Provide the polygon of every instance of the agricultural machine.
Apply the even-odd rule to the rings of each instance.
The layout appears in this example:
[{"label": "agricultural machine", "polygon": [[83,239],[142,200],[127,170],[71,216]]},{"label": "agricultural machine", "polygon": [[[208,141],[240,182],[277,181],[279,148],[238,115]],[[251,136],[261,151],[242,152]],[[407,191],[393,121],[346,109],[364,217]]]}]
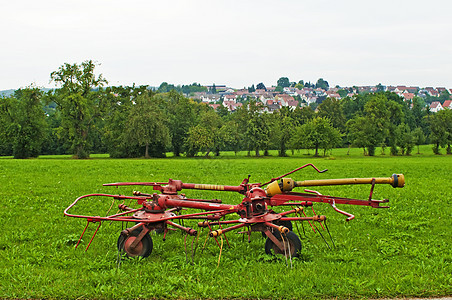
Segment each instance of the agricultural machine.
[{"label": "agricultural machine", "polygon": [[[326,172],[318,169],[312,164],[307,164],[264,183],[250,183],[250,175],[236,186],[186,183],[170,179],[166,182],[125,182],[104,184],[104,186],[144,186],[153,188],[154,193],[133,192],[132,196],[105,194],[90,194],[79,197],[63,212],[66,216],[86,219],[87,223],[76,246],[77,247],[90,223],[99,223],[86,248],[88,249],[102,223],[114,221],[129,222],[134,225],[121,231],[117,244],[118,250],[123,251],[130,257],[136,256],[147,257],[152,253],[153,242],[149,233],[154,230],[162,234],[164,241],[169,230],[180,230],[193,237],[198,236],[198,230],[183,225],[183,220],[194,219],[198,221],[198,227],[208,229],[210,237],[214,238],[220,247],[217,237],[225,237],[226,232],[242,229],[241,233],[250,235],[254,231],[262,232],[263,236],[267,238],[265,244],[265,252],[269,254],[280,254],[290,258],[297,256],[301,248],[300,238],[292,231],[292,222],[308,222],[314,231],[318,222],[322,229],[327,217],[323,215],[317,215],[312,207],[315,202],[330,204],[335,211],[346,216],[349,222],[355,216],[337,208],[337,204],[369,206],[375,208],[385,208],[389,206],[379,206],[389,201],[371,199],[375,184],[388,184],[394,187],[403,187],[405,183],[403,174],[395,174],[387,178],[359,178],[312,180],[296,181],[286,176],[310,166],[320,173]],[[104,217],[73,214],[69,212],[81,199],[99,197],[108,198],[119,201],[118,212]],[[306,189],[302,192],[294,192],[293,188],[305,188],[317,186],[347,185],[366,184],[371,186],[369,199],[361,200],[323,195],[316,191]],[[219,199],[210,200],[187,198],[182,190],[202,190],[235,192],[244,196],[240,203],[234,205],[222,203]],[[136,202],[139,208],[133,208],[125,201]],[[309,208],[314,215],[309,216],[304,212]],[[282,207],[282,212],[273,211],[277,207]],[[237,215],[235,219],[225,216]]]}]

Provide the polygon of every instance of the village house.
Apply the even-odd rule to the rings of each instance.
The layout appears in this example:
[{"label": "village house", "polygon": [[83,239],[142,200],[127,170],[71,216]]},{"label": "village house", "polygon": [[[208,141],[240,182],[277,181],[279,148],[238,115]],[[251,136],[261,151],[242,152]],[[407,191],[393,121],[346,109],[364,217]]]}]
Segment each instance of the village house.
[{"label": "village house", "polygon": [[[282,108],[280,107],[287,107],[294,109],[297,107],[301,107],[315,103],[319,103],[327,97],[339,100],[343,99],[337,92],[343,88],[337,87],[333,87],[326,91],[320,88],[306,88],[300,89],[292,87],[284,87],[282,94],[275,91],[276,87],[272,86],[265,89],[257,89],[253,92],[249,92],[246,88],[236,90],[222,85],[215,87],[222,91],[215,94],[204,92],[193,93],[191,98],[208,104],[215,109],[218,109],[220,103],[230,111],[235,111],[238,107],[242,106],[241,102],[244,100],[255,99],[262,105],[264,111],[273,112]],[[435,88],[431,87],[420,88],[416,86],[396,85],[398,86],[384,86],[385,90],[396,93],[406,101],[412,101],[415,96],[425,98],[429,96],[438,97],[444,92],[450,92],[452,95],[452,89],[447,89],[443,87],[439,87]],[[378,91],[378,86],[361,86],[352,88],[354,92],[348,92],[347,97],[353,97],[359,93],[366,92],[374,93]],[[434,101],[429,107],[430,111],[435,112],[445,109],[452,109],[452,100],[446,100],[443,105],[438,101]],[[345,90],[351,91],[352,89],[344,87]],[[209,89],[214,86],[208,86]]]},{"label": "village house", "polygon": [[287,94],[279,94],[275,96],[275,100],[280,101],[282,107],[283,106],[288,106],[289,101],[294,101],[294,98],[291,96]]},{"label": "village house", "polygon": [[237,95],[231,94],[227,95],[224,95],[223,99],[225,100],[223,101],[233,101],[235,104],[237,97]]},{"label": "village house", "polygon": [[445,110],[444,109],[440,102],[439,101],[435,101],[431,103],[430,107],[430,111],[435,113],[441,110]]},{"label": "village house", "polygon": [[296,100],[292,100],[288,101],[288,102],[286,106],[290,108],[292,111],[296,109],[298,106],[299,108],[299,102]]},{"label": "village house", "polygon": [[249,93],[247,89],[238,89],[240,90],[236,90],[233,94],[239,96],[243,96]]},{"label": "village house", "polygon": [[401,95],[406,101],[410,101],[414,98],[415,94],[413,93],[406,92]]},{"label": "village house", "polygon": [[442,104],[444,105],[442,105],[444,109],[452,109],[452,100],[447,100]]},{"label": "village house", "polygon": [[428,87],[424,88],[424,89],[428,95],[435,97],[438,97],[439,96],[439,92],[435,89],[432,87]]},{"label": "village house", "polygon": [[208,103],[214,103],[220,100],[222,96],[219,94],[204,94],[206,95],[202,95],[200,100],[203,102]]},{"label": "village house", "polygon": [[227,108],[228,110],[228,111],[232,112],[236,111],[238,107],[242,107],[244,105],[241,103],[236,103],[235,101],[231,101],[231,100],[229,101],[223,101],[223,106]]},{"label": "village house", "polygon": [[386,91],[391,92],[395,92],[397,88],[398,87],[391,86],[387,86]]},{"label": "village house", "polygon": [[327,97],[336,99],[340,100],[341,98],[341,97],[337,92],[338,89],[331,89],[327,91],[326,92]]},{"label": "village house", "polygon": [[341,99],[341,96],[337,93],[329,93],[327,97],[339,100]]},{"label": "village house", "polygon": [[[272,113],[276,111],[278,111],[282,108],[281,107],[278,102],[273,102],[270,104],[268,104],[265,106],[263,111],[265,112]],[[269,101],[270,103],[270,100]]]},{"label": "village house", "polygon": [[262,102],[265,106],[266,105],[268,101],[272,101],[273,103],[274,99],[274,98],[272,94],[266,93],[261,95],[260,95],[259,99],[261,103]]}]

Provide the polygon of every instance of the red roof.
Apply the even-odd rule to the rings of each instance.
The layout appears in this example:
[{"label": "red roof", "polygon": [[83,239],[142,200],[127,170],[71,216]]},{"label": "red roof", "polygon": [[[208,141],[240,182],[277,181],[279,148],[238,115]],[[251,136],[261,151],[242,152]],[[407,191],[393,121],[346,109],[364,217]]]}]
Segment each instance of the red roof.
[{"label": "red roof", "polygon": [[435,101],[431,103],[430,108],[435,108],[442,105],[441,104],[439,101]]},{"label": "red roof", "polygon": [[328,95],[330,98],[340,99],[342,97],[337,93],[332,93]]},{"label": "red roof", "polygon": [[291,96],[287,94],[278,94],[276,97],[283,99],[286,101],[290,101],[295,99]]},{"label": "red roof", "polygon": [[407,100],[411,100],[413,99],[415,95],[412,93],[403,93],[403,97]]},{"label": "red roof", "polygon": [[446,100],[443,105],[443,107],[447,108],[445,107],[452,109],[452,100]]},{"label": "red roof", "polygon": [[292,101],[288,101],[288,106],[290,106],[297,107],[299,103],[299,102],[295,100],[290,100]]}]

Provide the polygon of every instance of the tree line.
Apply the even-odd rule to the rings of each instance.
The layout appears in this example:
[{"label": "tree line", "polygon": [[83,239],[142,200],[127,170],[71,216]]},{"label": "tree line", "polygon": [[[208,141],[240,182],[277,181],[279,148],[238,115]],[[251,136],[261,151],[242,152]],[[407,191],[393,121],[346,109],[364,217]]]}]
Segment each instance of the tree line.
[{"label": "tree line", "polygon": [[315,110],[309,106],[292,110],[285,107],[273,113],[264,112],[262,103],[252,99],[232,113],[222,106],[215,110],[204,103],[199,103],[183,95],[187,91],[199,90],[203,87],[196,84],[175,89],[165,84],[165,89],[154,91],[145,86],[133,86],[105,87],[109,82],[101,75],[95,76],[95,63],[89,60],[79,64],[64,64],[49,76],[60,88],[45,93],[35,87],[16,90],[13,96],[0,98],[0,155],[12,155],[16,158],[36,157],[41,154],[72,154],[77,158],[88,158],[91,153],[109,153],[111,157],[164,157],[167,152],[173,152],[175,156],[220,155],[220,151],[248,151],[249,155],[268,155],[269,150],[277,149],[280,156],[303,149],[312,149],[315,155],[327,155],[333,147],[362,147],[364,155],[376,155],[377,148],[392,155],[409,155],[415,146],[427,143],[433,144],[433,151],[439,155],[441,148],[445,148],[447,153],[451,155],[452,127],[452,110],[446,110],[432,114],[423,105],[421,99],[415,98],[408,102],[394,93],[384,92],[357,95],[339,100],[327,98]]}]

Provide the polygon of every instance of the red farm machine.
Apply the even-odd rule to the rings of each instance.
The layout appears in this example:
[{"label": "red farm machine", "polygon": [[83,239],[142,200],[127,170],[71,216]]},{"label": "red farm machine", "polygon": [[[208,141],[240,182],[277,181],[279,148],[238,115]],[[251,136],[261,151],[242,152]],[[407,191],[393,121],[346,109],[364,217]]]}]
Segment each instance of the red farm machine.
[{"label": "red farm machine", "polygon": [[[250,175],[236,186],[184,183],[179,180],[170,179],[166,182],[128,182],[104,184],[104,186],[139,186],[152,187],[155,192],[151,193],[133,192],[132,196],[105,194],[90,194],[79,197],[63,212],[66,216],[86,219],[87,223],[78,242],[77,247],[90,223],[99,223],[85,250],[87,250],[103,221],[114,221],[129,222],[134,225],[121,231],[117,244],[118,250],[123,251],[130,257],[136,256],[147,257],[152,253],[153,242],[149,233],[154,230],[163,234],[165,240],[168,231],[172,229],[185,231],[187,235],[197,236],[198,230],[181,225],[186,219],[197,219],[199,228],[208,228],[210,237],[216,238],[232,230],[248,229],[242,232],[249,235],[254,231],[258,231],[267,237],[264,250],[269,254],[281,254],[287,257],[296,257],[301,247],[300,239],[292,230],[292,222],[308,222],[312,225],[319,222],[322,227],[326,220],[325,216],[316,214],[312,206],[316,202],[330,204],[335,211],[347,216],[347,221],[352,220],[355,216],[337,208],[335,204],[342,204],[368,206],[375,208],[385,208],[389,206],[379,206],[389,201],[371,199],[375,184],[388,184],[394,187],[403,187],[405,183],[403,174],[395,174],[387,178],[356,178],[295,181],[285,176],[309,166],[321,174],[327,170],[321,171],[311,164],[307,164],[292,171],[263,183],[249,183]],[[81,199],[100,197],[119,200],[118,212],[104,217],[73,214],[69,212]],[[354,184],[367,184],[371,186],[369,199],[361,200],[323,195],[316,191],[306,189],[302,192],[294,192],[293,188],[305,188],[317,186],[342,185],[351,185]],[[225,204],[219,199],[209,200],[187,198],[182,190],[202,190],[235,192],[241,194],[243,198],[241,202],[235,205]],[[136,201],[138,208],[133,208],[125,204],[125,201]],[[314,214],[308,217],[304,211],[309,207]],[[283,212],[274,212],[274,207],[283,207]],[[231,214],[237,218],[225,217]],[[188,213],[185,209],[192,209]]]}]

